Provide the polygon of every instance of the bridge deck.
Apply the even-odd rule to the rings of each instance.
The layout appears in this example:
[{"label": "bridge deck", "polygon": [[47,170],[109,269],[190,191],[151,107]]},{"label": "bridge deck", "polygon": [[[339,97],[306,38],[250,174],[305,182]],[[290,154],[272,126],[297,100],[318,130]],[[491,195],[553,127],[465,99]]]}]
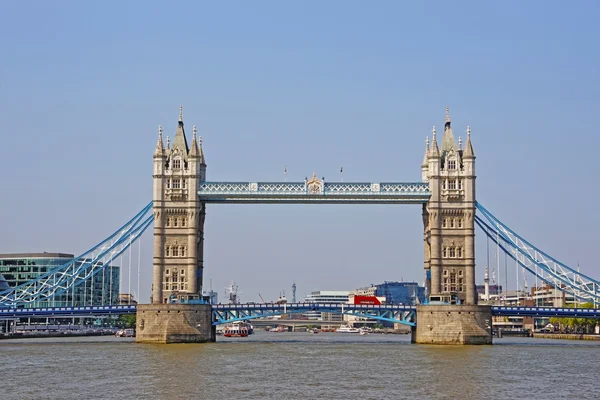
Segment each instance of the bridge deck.
[{"label": "bridge deck", "polygon": [[[269,303],[265,304],[221,304],[213,305],[213,314],[218,315],[243,313],[251,319],[258,318],[262,315],[278,315],[286,313],[296,313],[310,311],[356,313],[361,313],[361,316],[366,316],[370,313],[393,313],[397,316],[401,313],[416,312],[416,306],[410,305],[354,305],[334,303],[298,303],[280,304]],[[29,308],[0,308],[0,319],[27,317],[59,317],[130,314],[136,312],[136,305],[107,305],[103,306],[59,307]],[[492,314],[496,316],[529,316],[552,317],[577,317],[600,318],[600,309],[585,308],[533,307],[519,306],[492,306]]]},{"label": "bridge deck", "polygon": [[405,204],[410,203],[426,203],[430,196],[429,185],[424,183],[330,183],[313,178],[312,180],[304,182],[202,182],[198,194],[201,201],[209,203],[328,203],[332,204],[349,203],[372,203],[376,204],[389,203]]}]

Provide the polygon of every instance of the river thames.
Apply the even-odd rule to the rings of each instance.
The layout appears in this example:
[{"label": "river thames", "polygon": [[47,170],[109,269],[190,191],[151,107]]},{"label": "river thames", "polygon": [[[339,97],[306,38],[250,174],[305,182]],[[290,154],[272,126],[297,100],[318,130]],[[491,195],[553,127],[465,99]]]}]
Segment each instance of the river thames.
[{"label": "river thames", "polygon": [[306,333],[273,333],[258,331],[248,338],[219,338],[215,344],[136,345],[132,339],[109,337],[23,339],[0,340],[2,367],[1,399],[331,399],[481,399],[488,398],[511,399],[599,399],[600,342],[572,341],[524,338],[498,338],[493,346],[431,346],[410,344],[408,335],[366,335],[323,333],[313,335]]}]

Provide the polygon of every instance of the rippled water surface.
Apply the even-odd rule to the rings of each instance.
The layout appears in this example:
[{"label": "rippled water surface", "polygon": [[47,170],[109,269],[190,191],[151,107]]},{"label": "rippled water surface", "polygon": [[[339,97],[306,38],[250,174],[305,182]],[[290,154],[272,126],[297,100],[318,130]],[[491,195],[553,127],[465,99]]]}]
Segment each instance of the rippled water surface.
[{"label": "rippled water surface", "polygon": [[506,338],[496,340],[494,345],[481,347],[412,345],[406,335],[366,335],[324,333],[313,335],[306,333],[272,333],[260,331],[248,338],[219,338],[216,344],[154,345],[136,344],[130,339],[107,337],[0,340],[1,378],[0,399],[334,399],[481,399],[485,398],[514,399],[600,399],[600,342],[566,341],[523,338]]}]

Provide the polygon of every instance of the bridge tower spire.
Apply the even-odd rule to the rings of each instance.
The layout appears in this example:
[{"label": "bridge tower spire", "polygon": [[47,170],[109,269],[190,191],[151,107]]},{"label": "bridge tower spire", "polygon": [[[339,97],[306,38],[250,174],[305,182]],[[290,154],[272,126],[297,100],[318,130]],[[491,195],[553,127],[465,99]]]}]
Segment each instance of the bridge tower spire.
[{"label": "bridge tower spire", "polygon": [[469,127],[465,151],[456,145],[452,130],[449,110],[446,106],[446,118],[441,147],[438,151],[434,128],[432,148],[426,155],[428,162],[427,168],[422,167],[424,182],[429,182],[431,196],[429,202],[423,207],[425,271],[427,290],[431,298],[440,299],[442,295],[449,299],[456,295],[463,304],[477,304],[475,288],[474,220],[475,212],[475,159],[471,141]]},{"label": "bridge tower spire", "polygon": [[197,299],[201,296],[203,280],[203,238],[205,211],[204,204],[199,202],[196,194],[200,185],[206,178],[206,165],[201,147],[197,141],[195,125],[190,149],[185,133],[182,112],[182,107],[180,107],[179,118],[172,146],[162,147],[162,127],[159,133],[159,141],[154,157],[153,209],[155,218],[154,233],[154,264],[152,295],[152,304],[168,303],[175,299],[180,300]]}]

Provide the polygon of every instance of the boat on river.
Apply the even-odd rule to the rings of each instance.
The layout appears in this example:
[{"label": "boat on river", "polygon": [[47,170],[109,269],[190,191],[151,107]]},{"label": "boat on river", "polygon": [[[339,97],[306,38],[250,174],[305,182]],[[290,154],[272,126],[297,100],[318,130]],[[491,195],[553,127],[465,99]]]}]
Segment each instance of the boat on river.
[{"label": "boat on river", "polygon": [[249,329],[245,325],[239,324],[233,324],[226,326],[224,331],[223,336],[228,337],[247,337],[249,334]]},{"label": "boat on river", "polygon": [[357,328],[352,327],[348,325],[342,325],[344,326],[340,326],[340,328],[336,329],[336,333],[359,333],[359,329]]}]

